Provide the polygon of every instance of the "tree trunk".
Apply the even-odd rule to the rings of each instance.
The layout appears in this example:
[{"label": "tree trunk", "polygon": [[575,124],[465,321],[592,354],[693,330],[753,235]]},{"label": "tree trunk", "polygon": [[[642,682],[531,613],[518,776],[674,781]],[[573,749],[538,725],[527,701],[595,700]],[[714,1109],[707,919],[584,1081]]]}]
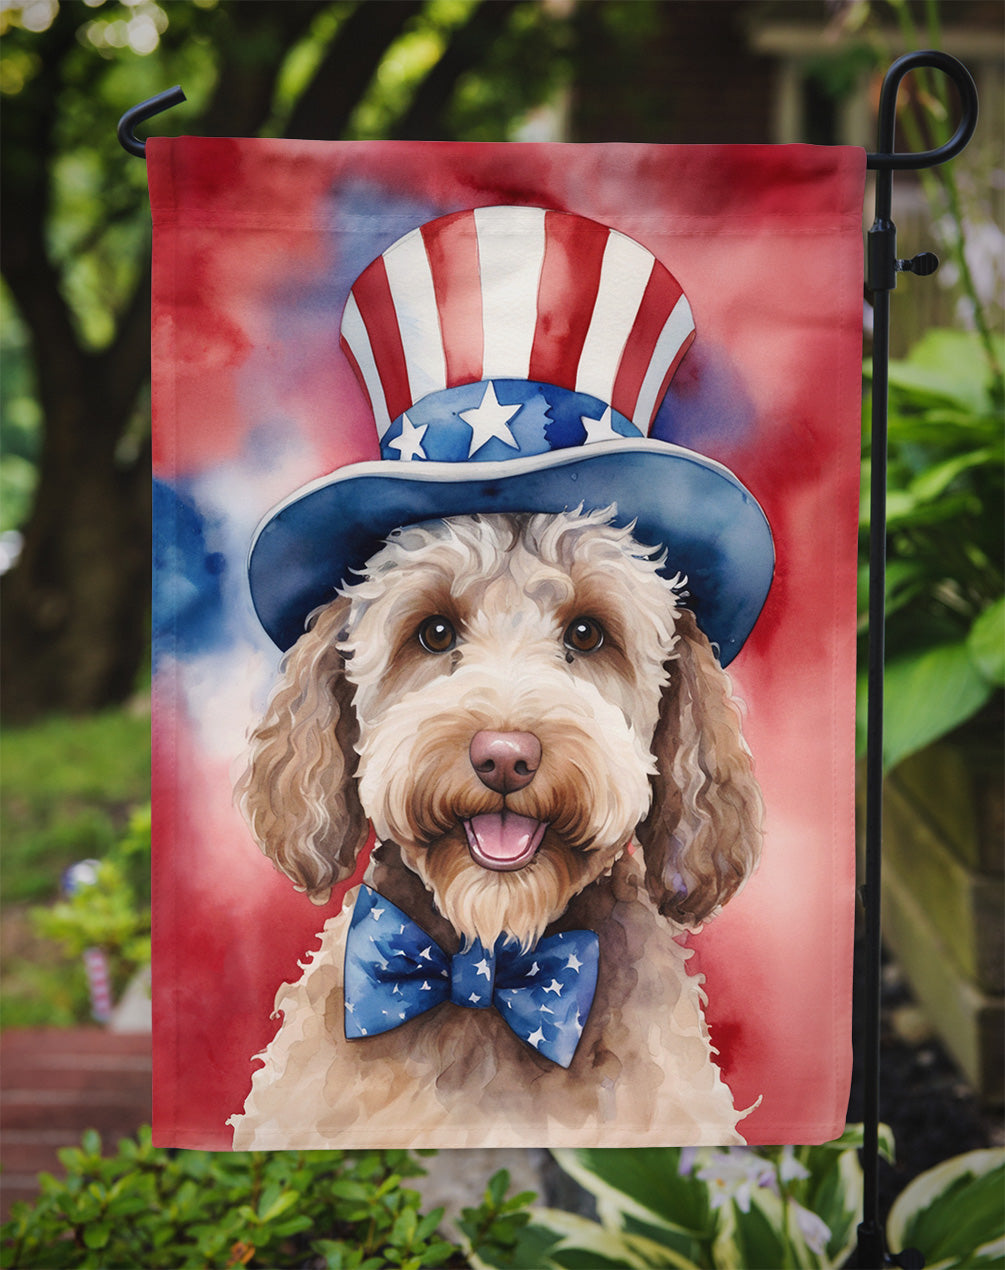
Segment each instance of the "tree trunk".
[{"label": "tree trunk", "polygon": [[[138,454],[122,455],[149,366],[149,263],[108,348],[89,353],[75,327],[45,233],[51,210],[50,180],[67,69],[79,55],[76,30],[90,10],[79,4],[62,4],[50,28],[34,38],[33,50],[39,69],[5,113],[3,124],[3,272],[29,333],[45,427],[36,498],[19,562],[0,582],[0,689],[6,718],[21,719],[53,711],[85,712],[125,699],[146,656],[151,542],[149,440]],[[185,129],[215,135],[255,135],[269,117],[284,55],[329,6],[326,0],[262,3],[244,2],[194,13],[220,52],[215,92],[200,120],[185,119]],[[362,1],[346,15],[287,122],[287,131],[304,138],[339,136],[392,44],[423,11],[427,0]],[[402,126],[410,136],[418,128],[436,129],[457,77],[480,60],[488,43],[508,18],[516,0],[485,0],[449,44],[443,67],[434,69]]]},{"label": "tree trunk", "polygon": [[[149,596],[150,527],[149,514],[149,447],[127,464],[116,461],[116,441],[123,431],[129,403],[117,402],[101,388],[102,361],[63,346],[62,366],[47,378],[44,391],[47,426],[35,503],[25,534],[24,553],[2,584],[3,607],[0,628],[0,686],[5,716],[14,720],[57,710],[81,712],[124,699],[131,691],[144,658]],[[45,377],[45,358],[40,363],[41,378]]]}]

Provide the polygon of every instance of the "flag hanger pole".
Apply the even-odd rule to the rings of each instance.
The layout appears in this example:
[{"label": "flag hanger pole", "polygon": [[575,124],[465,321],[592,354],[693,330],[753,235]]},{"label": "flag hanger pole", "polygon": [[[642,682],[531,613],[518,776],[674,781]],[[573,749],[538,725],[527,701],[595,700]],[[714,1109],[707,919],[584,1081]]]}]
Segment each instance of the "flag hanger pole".
[{"label": "flag hanger pole", "polygon": [[[896,228],[891,218],[893,172],[938,166],[957,156],[969,142],[977,125],[978,103],[975,84],[965,65],[943,51],[927,50],[905,54],[892,63],[884,78],[879,106],[878,151],[867,155],[867,167],[876,172],[875,220],[867,235],[866,281],[874,300],[872,404],[868,695],[864,906],[866,939],[864,1091],[863,1217],[858,1229],[857,1263],[861,1270],[877,1270],[896,1265],[908,1270],[924,1265],[913,1249],[891,1256],[886,1250],[879,1214],[878,1167],[881,976],[881,879],[883,750],[883,676],[885,645],[886,495],[890,298],[899,271],[928,276],[938,268],[938,257],[927,251],[906,260],[896,256]],[[895,151],[896,103],[900,83],[909,72],[924,67],[941,71],[955,83],[960,99],[960,121],[952,138],[936,149],[916,153]],[[117,139],[129,153],[145,159],[146,145],[134,132],[139,124],[186,100],[183,90],[176,85],[134,106],[119,119]]]},{"label": "flag hanger pole", "polygon": [[120,143],[128,153],[141,158],[146,158],[146,143],[135,135],[135,129],[140,123],[177,105],[186,100],[186,95],[180,86],[176,85],[134,106],[123,114],[117,125],[117,136]]},{"label": "flag hanger pole", "polygon": [[[896,258],[896,228],[891,218],[893,172],[899,170],[918,170],[942,164],[960,153],[972,137],[978,117],[977,89],[967,69],[957,59],[943,52],[928,50],[909,53],[896,60],[886,72],[881,92],[878,128],[879,152],[867,154],[867,167],[875,171],[875,220],[867,235],[866,280],[874,305],[872,364],[870,566],[869,571],[869,631],[864,908],[866,951],[864,994],[863,1218],[858,1228],[857,1263],[859,1270],[877,1270],[894,1265],[916,1270],[925,1263],[914,1249],[892,1256],[886,1251],[878,1208],[881,975],[881,889],[885,616],[887,447],[890,298],[899,271],[928,276],[938,268],[938,257],[927,251],[906,260]],[[936,149],[917,153],[895,152],[896,99],[903,76],[921,66],[939,70],[953,80],[960,95],[961,119],[952,139]]]}]

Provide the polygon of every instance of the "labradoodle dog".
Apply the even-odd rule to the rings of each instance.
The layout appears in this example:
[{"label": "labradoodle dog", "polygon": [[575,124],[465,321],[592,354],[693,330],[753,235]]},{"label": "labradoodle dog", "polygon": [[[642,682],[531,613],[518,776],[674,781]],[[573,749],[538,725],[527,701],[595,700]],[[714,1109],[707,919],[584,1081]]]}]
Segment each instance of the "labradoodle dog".
[{"label": "labradoodle dog", "polygon": [[762,803],[728,679],[683,600],[684,579],[662,577],[665,560],[615,524],[607,512],[459,517],[397,530],[369,562],[363,576],[317,613],[287,658],[237,790],[240,803],[261,850],[318,904],[352,871],[373,825],[377,840],[366,881],[379,903],[395,906],[450,957],[479,943],[533,953],[540,938],[577,930],[594,931],[599,952],[595,997],[567,1067],[535,1049],[552,1011],[542,997],[540,1031],[521,1040],[498,1009],[468,1009],[449,999],[379,1035],[347,1034],[343,980],[351,904],[327,923],[299,982],[282,986],[275,1002],[282,1026],[264,1053],[243,1112],[233,1117],[235,1148],[414,1145],[427,1147],[740,1143],[738,1111],[713,1059],[700,976],[688,974],[684,939],[736,893],[757,863]]}]

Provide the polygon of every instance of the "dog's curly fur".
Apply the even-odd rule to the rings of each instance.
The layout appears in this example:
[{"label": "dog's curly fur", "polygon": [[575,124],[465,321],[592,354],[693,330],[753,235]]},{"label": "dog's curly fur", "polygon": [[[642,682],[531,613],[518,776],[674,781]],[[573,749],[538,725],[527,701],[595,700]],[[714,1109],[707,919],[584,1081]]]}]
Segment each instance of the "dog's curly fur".
[{"label": "dog's curly fur", "polygon": [[[242,1116],[234,1116],[234,1147],[544,1145],[741,1142],[733,1101],[713,1061],[700,978],[687,973],[682,931],[697,928],[735,894],[756,864],[761,842],[761,801],[728,678],[683,601],[685,580],[661,577],[664,558],[640,544],[606,512],[456,518],[398,530],[368,563],[363,576],[310,618],[307,630],[285,659],[281,679],[252,738],[250,763],[237,788],[239,803],[263,852],[318,904],[351,873],[373,823],[379,841],[367,880],[451,952],[477,937],[489,947],[504,930],[528,947],[544,934],[587,926],[600,938],[600,979],[590,1018],[568,1071],[541,1057],[508,1031],[494,1011],[469,1011],[447,1003],[384,1035],[346,1042],[342,1022],[342,953],[351,907],[328,921],[301,980],[279,990],[280,1031],[263,1056]],[[462,822],[504,808],[548,825],[540,847],[524,866],[507,872],[483,867],[470,852]],[[499,794],[479,779],[470,755],[472,737],[484,730],[534,734],[542,746],[538,769],[522,789]],[[453,647],[431,654],[417,634],[433,615],[447,618],[458,637]],[[571,651],[563,635],[584,616],[601,627],[604,641],[592,652]]]}]

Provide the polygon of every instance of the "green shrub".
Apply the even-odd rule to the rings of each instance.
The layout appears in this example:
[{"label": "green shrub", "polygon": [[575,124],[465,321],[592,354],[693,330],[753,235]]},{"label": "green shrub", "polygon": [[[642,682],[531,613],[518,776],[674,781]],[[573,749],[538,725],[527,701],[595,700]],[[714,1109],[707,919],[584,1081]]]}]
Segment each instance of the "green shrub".
[{"label": "green shrub", "polygon": [[[889,766],[973,718],[989,704],[1005,683],[1005,600],[1003,596],[1003,492],[1005,469],[1000,381],[989,371],[984,350],[977,335],[949,330],[930,330],[905,359],[890,364],[887,524],[886,649],[884,763]],[[863,463],[860,570],[860,665],[864,668],[867,609],[870,464]],[[860,748],[864,750],[864,714],[860,711]],[[859,690],[864,701],[864,671]]]},{"label": "green shrub", "polygon": [[438,1233],[444,1210],[421,1214],[419,1194],[401,1184],[424,1171],[407,1151],[222,1153],[154,1149],[148,1128],[133,1139],[123,1139],[115,1156],[102,1158],[100,1137],[92,1131],[84,1135],[82,1146],[61,1151],[66,1180],[41,1174],[41,1194],[35,1204],[15,1203],[11,1219],[0,1231],[3,1266],[56,1270],[60,1267],[161,1270],[213,1267],[311,1267],[320,1270],[423,1270],[427,1267],[464,1267],[482,1249],[501,1266],[526,1222],[526,1195],[506,1201],[507,1176],[493,1177],[480,1207],[466,1210],[462,1220],[473,1246],[464,1250]]},{"label": "green shrub", "polygon": [[1005,1264],[1005,1150],[998,1148],[970,1152],[943,1162],[914,1179],[896,1200],[891,1210],[887,1230],[889,1247],[895,1251],[913,1247],[921,1252],[929,1270],[988,1270]]},{"label": "green shrub", "polygon": [[[533,1210],[530,1230],[549,1234],[556,1241],[545,1257],[520,1263],[524,1270],[637,1270],[660,1266],[684,1270],[778,1270],[783,1267],[830,1270],[841,1265],[855,1246],[862,1196],[862,1176],[856,1153],[861,1143],[861,1126],[851,1126],[837,1142],[810,1147],[566,1150],[553,1152],[560,1165],[596,1198],[599,1222],[549,1208]],[[887,1154],[893,1147],[887,1132],[882,1142]]]},{"label": "green shrub", "polygon": [[[855,1149],[861,1145],[861,1127],[851,1125],[839,1141],[814,1147],[702,1149],[556,1151],[555,1158],[596,1199],[599,1221],[549,1209],[534,1209],[525,1241],[537,1234],[552,1238],[527,1260],[488,1263],[540,1270],[646,1270],[650,1267],[671,1267],[675,1270],[837,1270],[856,1246],[862,1199],[862,1177]],[[894,1253],[918,1249],[930,1270],[987,1270],[1005,1265],[1005,1150],[976,1151],[945,1162],[914,1179],[894,1203],[887,1227],[887,1244]],[[883,1129],[880,1148],[889,1157],[892,1140]]]},{"label": "green shrub", "polygon": [[127,830],[96,864],[93,884],[80,886],[73,894],[49,907],[35,909],[32,914],[34,925],[40,934],[58,944],[69,958],[77,959],[89,948],[100,948],[107,956],[113,995],[117,995],[136,971],[151,964],[150,868],[151,848],[151,814],[148,806],[134,812]]}]

